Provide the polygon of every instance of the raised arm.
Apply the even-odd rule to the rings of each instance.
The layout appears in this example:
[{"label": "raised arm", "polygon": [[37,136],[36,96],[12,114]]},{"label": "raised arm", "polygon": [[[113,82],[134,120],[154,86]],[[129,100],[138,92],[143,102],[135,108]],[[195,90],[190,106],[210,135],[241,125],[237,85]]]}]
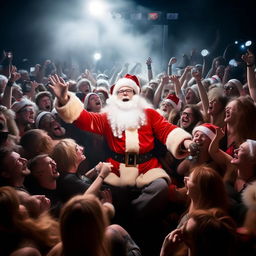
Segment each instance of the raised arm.
[{"label": "raised arm", "polygon": [[202,83],[202,76],[199,70],[196,70],[192,69],[192,75],[194,78],[198,86],[200,98],[201,98],[203,111],[205,117],[207,117],[207,114],[209,106],[209,101],[207,93],[205,88]]},{"label": "raised arm", "polygon": [[256,101],[256,85],[255,68],[255,57],[253,53],[249,50],[248,51],[245,55],[242,55],[242,58],[245,63],[246,63],[247,69],[247,81],[250,94],[255,103]]},{"label": "raised arm", "polygon": [[175,91],[175,92],[177,96],[183,103],[184,105],[185,103],[185,97],[181,89],[181,85],[179,79],[178,80],[178,76],[175,75],[171,75],[170,78],[170,80],[174,83]]},{"label": "raised arm", "polygon": [[16,73],[16,69],[13,65],[11,72],[11,74],[9,78],[5,89],[3,94],[2,101],[2,105],[6,106],[9,110],[11,106],[12,92],[12,87],[15,81],[19,80],[21,75],[17,72]]},{"label": "raised arm", "polygon": [[230,162],[232,159],[232,157],[225,152],[219,148],[219,144],[220,140],[224,137],[224,133],[222,129],[220,128],[216,128],[216,132],[215,136],[211,142],[209,146],[208,151],[212,159],[219,165],[223,167],[227,167],[231,165]]},{"label": "raised arm", "polygon": [[50,75],[49,79],[51,83],[51,86],[49,83],[49,86],[53,91],[55,95],[58,100],[59,104],[63,106],[67,103],[69,99],[68,92],[68,83],[65,82],[63,78],[60,77],[56,74],[51,76]]},{"label": "raised arm", "polygon": [[147,61],[146,62],[148,74],[148,81],[152,80],[153,78],[152,65],[152,61],[151,57],[148,57]]},{"label": "raised arm", "polygon": [[168,63],[168,68],[167,73],[170,77],[172,74],[172,65],[176,63],[177,61],[178,60],[174,57],[171,57]]},{"label": "raised arm", "polygon": [[165,85],[168,84],[169,80],[169,76],[168,75],[164,75],[161,79],[160,83],[156,90],[154,95],[153,104],[154,108],[158,108],[159,104],[161,100],[162,91]]}]

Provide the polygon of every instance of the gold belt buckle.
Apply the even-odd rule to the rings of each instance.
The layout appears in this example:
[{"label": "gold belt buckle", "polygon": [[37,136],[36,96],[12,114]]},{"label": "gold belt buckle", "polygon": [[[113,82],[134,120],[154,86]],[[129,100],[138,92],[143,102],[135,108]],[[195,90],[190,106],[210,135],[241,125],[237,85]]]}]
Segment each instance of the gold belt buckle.
[{"label": "gold belt buckle", "polygon": [[137,163],[137,154],[133,152],[126,152],[125,155],[125,166],[128,167],[136,167]]}]

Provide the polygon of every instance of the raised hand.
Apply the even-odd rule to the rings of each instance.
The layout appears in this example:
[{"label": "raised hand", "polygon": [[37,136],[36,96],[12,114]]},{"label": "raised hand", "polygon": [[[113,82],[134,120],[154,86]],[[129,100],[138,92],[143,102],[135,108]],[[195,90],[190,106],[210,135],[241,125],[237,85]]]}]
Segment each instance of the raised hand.
[{"label": "raised hand", "polygon": [[68,83],[65,83],[64,79],[56,74],[49,77],[50,83],[49,86],[53,91],[58,100],[61,105],[65,105],[68,101],[69,100],[68,93]]},{"label": "raised hand", "polygon": [[241,56],[243,57],[241,57],[244,62],[249,66],[251,65],[251,66],[255,64],[255,57],[253,53],[249,50],[247,50],[247,53],[243,55]]},{"label": "raised hand", "polygon": [[177,61],[176,57],[171,57],[168,63],[168,65],[172,65],[176,63]]},{"label": "raised hand", "polygon": [[152,64],[152,60],[151,57],[147,57],[149,58],[146,60],[146,65],[149,66]]}]

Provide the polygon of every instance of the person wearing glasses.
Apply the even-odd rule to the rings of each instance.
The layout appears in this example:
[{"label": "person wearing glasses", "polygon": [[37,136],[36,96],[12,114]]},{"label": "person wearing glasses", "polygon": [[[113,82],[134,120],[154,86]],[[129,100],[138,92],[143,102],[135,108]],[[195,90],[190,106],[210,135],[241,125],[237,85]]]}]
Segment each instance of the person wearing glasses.
[{"label": "person wearing glasses", "polygon": [[179,127],[170,123],[154,109],[151,106],[143,97],[139,95],[140,89],[140,85],[137,77],[133,75],[127,74],[118,80],[111,88],[111,95],[108,100],[106,106],[101,113],[94,113],[86,111],[80,100],[73,94],[68,91],[68,86],[62,78],[55,75],[50,77],[51,85],[57,99],[55,107],[62,119],[66,122],[73,123],[80,129],[103,135],[106,139],[108,146],[111,151],[110,157],[106,161],[112,164],[111,172],[103,181],[110,186],[117,215],[122,211],[121,217],[126,216],[132,221],[136,221],[142,226],[141,222],[151,220],[151,230],[154,221],[159,221],[168,203],[169,195],[169,187],[171,180],[153,153],[155,138],[167,146],[167,149],[177,158],[184,158],[189,154],[188,150],[191,143],[191,135]]}]

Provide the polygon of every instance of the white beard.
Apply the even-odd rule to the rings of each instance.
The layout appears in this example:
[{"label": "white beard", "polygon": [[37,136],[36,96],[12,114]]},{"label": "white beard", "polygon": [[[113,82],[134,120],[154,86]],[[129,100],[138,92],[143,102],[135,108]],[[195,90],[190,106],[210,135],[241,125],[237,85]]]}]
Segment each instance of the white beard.
[{"label": "white beard", "polygon": [[146,124],[146,115],[144,110],[147,108],[152,108],[152,106],[142,97],[138,95],[134,95],[131,100],[124,102],[118,99],[117,95],[112,95],[107,101],[107,105],[102,112],[106,112],[114,136],[120,138],[121,138],[124,131],[128,129],[138,129],[142,126]]}]

